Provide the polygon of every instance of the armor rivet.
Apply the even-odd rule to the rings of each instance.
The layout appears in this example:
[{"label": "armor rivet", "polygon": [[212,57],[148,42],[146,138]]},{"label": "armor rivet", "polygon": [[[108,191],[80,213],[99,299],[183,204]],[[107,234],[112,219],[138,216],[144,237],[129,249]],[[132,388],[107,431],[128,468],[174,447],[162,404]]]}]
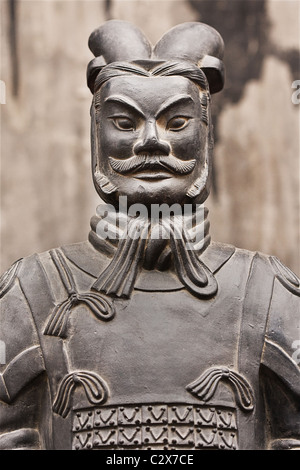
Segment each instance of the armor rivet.
[{"label": "armor rivet", "polygon": [[101,423],[99,421],[95,421],[94,425],[96,426],[100,426]]},{"label": "armor rivet", "polygon": [[75,429],[78,430],[80,429],[80,426],[78,425],[76,425]]},{"label": "armor rivet", "polygon": [[146,421],[147,423],[151,423],[151,419],[149,417]]},{"label": "armor rivet", "polygon": [[194,443],[193,440],[189,440],[188,443],[188,444],[192,445]]},{"label": "armor rivet", "polygon": [[135,407],[135,411],[139,411],[139,407]]},{"label": "armor rivet", "polygon": [[134,442],[135,444],[139,444],[139,440],[135,439]]},{"label": "armor rivet", "polygon": [[78,450],[80,449],[80,447],[77,443],[77,445],[75,445],[75,449]]},{"label": "armor rivet", "polygon": [[88,443],[87,446],[88,449],[91,449],[92,448],[92,444],[90,443]]},{"label": "armor rivet", "polygon": [[225,445],[224,444],[220,444],[220,448],[224,449],[225,447]]},{"label": "armor rivet", "polygon": [[176,423],[177,421],[174,417],[172,420],[172,423]]},{"label": "armor rivet", "polygon": [[77,418],[78,417],[81,417],[81,413],[77,412],[79,413],[76,413]]},{"label": "armor rivet", "polygon": [[88,416],[92,416],[93,412],[92,414],[92,411],[89,411],[88,414]]},{"label": "armor rivet", "polygon": [[113,441],[112,439],[110,442],[110,445],[114,445],[115,443],[114,439]]},{"label": "armor rivet", "polygon": [[110,425],[114,425],[114,422],[112,421],[110,421]]},{"label": "armor rivet", "polygon": [[146,429],[147,433],[148,432],[150,431],[150,427],[147,426]]},{"label": "armor rivet", "polygon": [[191,408],[193,407],[189,406],[188,405],[187,410],[191,411],[193,409]]},{"label": "armor rivet", "polygon": [[124,440],[121,440],[119,441],[122,446],[124,444]]},{"label": "armor rivet", "polygon": [[87,425],[87,429],[91,429],[92,427],[90,423],[88,424]]},{"label": "armor rivet", "polygon": [[135,421],[136,424],[140,424],[142,422],[138,419],[136,420]]},{"label": "armor rivet", "polygon": [[149,438],[145,438],[144,441],[145,443],[149,443]]},{"label": "armor rivet", "polygon": [[172,409],[174,411],[176,411],[177,407],[175,406],[173,406]]},{"label": "armor rivet", "polygon": [[175,427],[171,427],[171,431],[174,432],[176,431],[176,428]]},{"label": "armor rivet", "polygon": [[136,430],[139,431],[140,429],[140,427],[136,427]]},{"label": "armor rivet", "polygon": [[178,440],[177,442],[177,439],[172,439],[172,444],[177,444]]},{"label": "armor rivet", "polygon": [[152,406],[148,406],[148,410],[151,411],[153,409]]},{"label": "armor rivet", "polygon": [[221,431],[219,431],[219,435],[222,436],[223,434],[223,432]]},{"label": "armor rivet", "polygon": [[124,411],[124,407],[120,407],[120,411]]}]

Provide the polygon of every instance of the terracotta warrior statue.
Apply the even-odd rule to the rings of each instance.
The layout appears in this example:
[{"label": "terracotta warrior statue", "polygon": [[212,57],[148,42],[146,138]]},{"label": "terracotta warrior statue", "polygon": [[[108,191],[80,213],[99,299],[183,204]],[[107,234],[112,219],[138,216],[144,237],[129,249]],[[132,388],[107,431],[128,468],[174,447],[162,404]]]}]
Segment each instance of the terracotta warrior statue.
[{"label": "terracotta warrior statue", "polygon": [[17,261],[1,278],[1,320],[0,339],[6,349],[6,360],[0,369],[0,449],[300,449],[298,409],[300,389],[299,370],[295,347],[298,336],[300,280],[275,257],[210,241],[207,211],[203,205],[209,193],[213,141],[210,111],[211,95],[221,90],[224,82],[223,40],[214,29],[202,23],[185,23],[170,29],[153,48],[139,29],[125,21],[109,21],[90,34],[89,45],[95,57],[88,66],[87,79],[93,98],[91,109],[92,171],[95,188],[103,201],[92,218],[88,241],[58,248]]}]

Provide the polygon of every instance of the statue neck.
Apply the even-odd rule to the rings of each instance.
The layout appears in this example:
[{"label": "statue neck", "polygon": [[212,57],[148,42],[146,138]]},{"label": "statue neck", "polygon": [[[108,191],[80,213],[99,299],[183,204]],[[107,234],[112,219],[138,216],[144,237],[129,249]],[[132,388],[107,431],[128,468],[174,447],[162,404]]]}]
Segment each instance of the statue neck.
[{"label": "statue neck", "polygon": [[180,215],[163,216],[159,218],[151,218],[133,217],[122,212],[116,212],[109,210],[107,205],[104,204],[97,207],[97,214],[91,218],[91,231],[89,235],[89,239],[93,246],[99,251],[107,253],[110,257],[114,255],[120,243],[129,238],[133,240],[141,239],[144,245],[141,264],[144,269],[153,270],[151,269],[165,270],[174,268],[174,261],[170,241],[171,233],[174,233],[177,240],[182,240],[188,250],[192,250],[197,256],[201,255],[210,243],[208,214],[208,210],[203,205],[199,205],[193,213],[184,213]]}]

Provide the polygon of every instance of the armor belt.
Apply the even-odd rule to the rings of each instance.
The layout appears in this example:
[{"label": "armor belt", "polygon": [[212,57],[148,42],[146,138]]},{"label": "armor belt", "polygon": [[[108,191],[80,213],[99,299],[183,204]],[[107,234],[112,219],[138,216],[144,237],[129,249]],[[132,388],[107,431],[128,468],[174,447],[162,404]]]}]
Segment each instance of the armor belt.
[{"label": "armor belt", "polygon": [[211,406],[179,404],[147,404],[143,405],[105,406],[73,410],[72,428],[73,436],[72,448],[76,450],[93,449],[147,449],[199,449],[203,448],[231,450],[237,449],[237,439],[236,408],[227,406]]}]

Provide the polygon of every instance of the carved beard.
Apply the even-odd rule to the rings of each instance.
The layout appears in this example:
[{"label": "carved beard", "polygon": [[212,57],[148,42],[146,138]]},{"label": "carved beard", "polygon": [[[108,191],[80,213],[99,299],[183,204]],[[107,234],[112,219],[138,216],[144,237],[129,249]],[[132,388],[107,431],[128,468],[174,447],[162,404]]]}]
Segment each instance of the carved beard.
[{"label": "carved beard", "polygon": [[109,195],[116,193],[118,191],[118,187],[113,184],[109,179],[109,178],[102,173],[98,170],[97,169],[94,173],[95,182],[103,193]]}]

